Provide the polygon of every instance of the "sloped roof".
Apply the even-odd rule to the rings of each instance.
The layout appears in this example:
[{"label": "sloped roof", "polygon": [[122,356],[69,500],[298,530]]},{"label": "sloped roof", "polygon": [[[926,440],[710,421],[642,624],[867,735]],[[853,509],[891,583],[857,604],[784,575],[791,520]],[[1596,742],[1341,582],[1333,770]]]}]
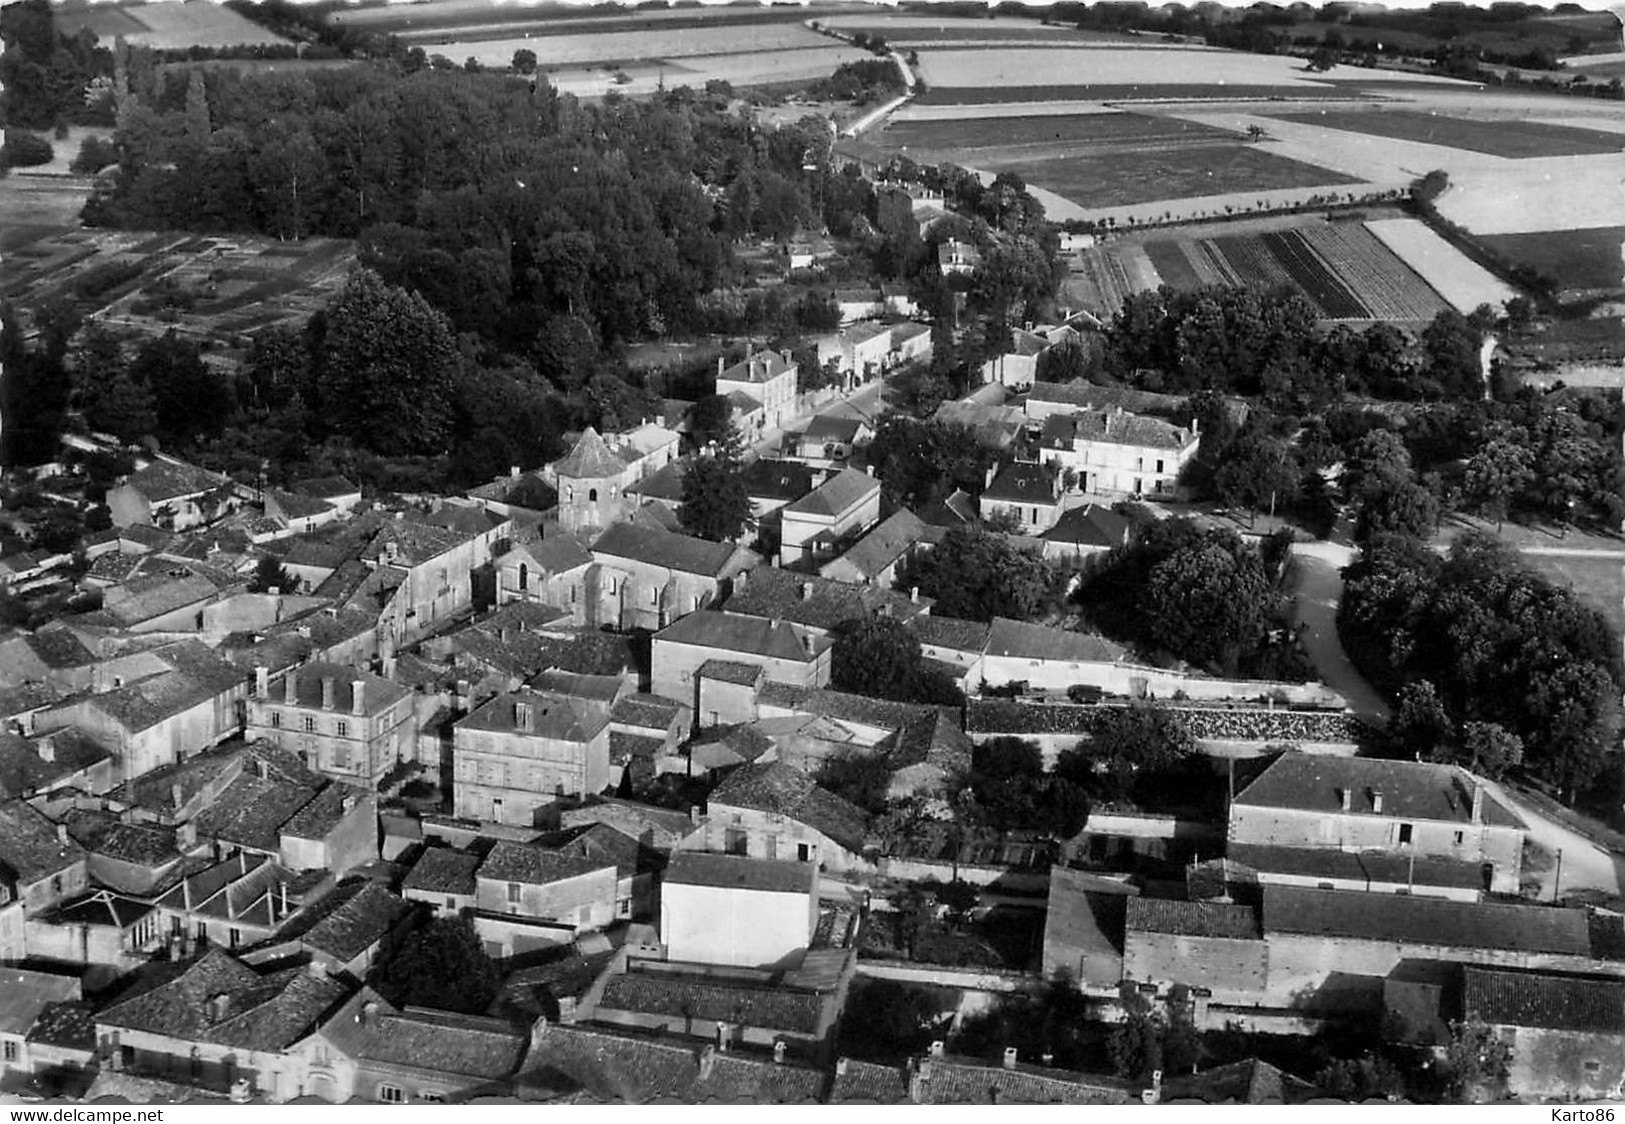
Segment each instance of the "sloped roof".
[{"label": "sloped roof", "polygon": [[109,591],[104,603],[104,611],[124,626],[133,626],[174,611],[194,605],[214,597],[218,591],[214,583],[199,575],[188,573],[178,577],[167,574],[154,574],[138,576]]},{"label": "sloped roof", "polygon": [[342,476],[328,476],[302,479],[292,482],[292,490],[300,494],[325,499],[330,499],[360,494],[360,488]]},{"label": "sloped roof", "polygon": [[1165,1081],[1162,1091],[1162,1104],[1188,1100],[1208,1104],[1301,1104],[1325,1098],[1329,1095],[1314,1085],[1258,1058],[1249,1058],[1187,1076],[1177,1076]]},{"label": "sloped roof", "polygon": [[664,885],[692,885],[782,893],[813,894],[818,873],[816,864],[691,851],[673,852],[663,880]]},{"label": "sloped roof", "polygon": [[860,503],[879,491],[880,485],[875,478],[853,469],[844,469],[810,493],[785,507],[786,513],[831,517],[837,516]]},{"label": "sloped roof", "polygon": [[[1098,443],[1179,450],[1198,441],[1196,433],[1161,419],[1136,415],[1115,408],[1109,411],[1086,411],[1072,416],[1072,440]],[[1046,438],[1050,428],[1046,425]]]},{"label": "sloped roof", "polygon": [[551,574],[561,574],[592,564],[592,556],[577,540],[568,535],[554,535],[516,548],[503,558],[521,552],[527,555],[541,571]]},{"label": "sloped roof", "polygon": [[674,845],[679,839],[693,830],[694,824],[687,812],[615,798],[597,798],[594,802],[562,813],[561,822],[565,828],[594,823],[607,824],[658,849],[665,849]]},{"label": "sloped roof", "polygon": [[986,650],[987,655],[1029,659],[1077,662],[1116,663],[1125,657],[1126,649],[1098,634],[1066,630],[997,617],[991,623]]},{"label": "sloped roof", "polygon": [[747,581],[731,595],[725,605],[727,612],[792,622],[814,628],[828,630],[846,621],[877,615],[889,615],[901,621],[910,621],[929,611],[931,599],[912,600],[906,595],[864,584],[837,581],[817,575],[796,573],[770,566],[759,566],[750,573]]},{"label": "sloped roof", "polygon": [[[1373,815],[1377,795],[1381,794],[1384,818],[1471,823],[1476,777],[1454,766],[1371,758],[1344,758],[1289,752],[1277,758],[1234,796],[1234,803],[1246,806],[1285,808],[1331,814],[1343,814],[1342,793],[1350,792],[1348,815]],[[1482,809],[1485,822],[1498,826],[1524,828],[1524,822],[1485,788]]]},{"label": "sloped roof", "polygon": [[829,1102],[833,1104],[849,1103],[868,1104],[908,1104],[908,1090],[906,1074],[901,1067],[877,1064],[852,1058],[841,1057],[837,1060]]},{"label": "sloped roof", "polygon": [[312,496],[274,490],[268,490],[266,494],[267,503],[274,502],[285,517],[291,519],[313,516],[333,511],[333,505],[321,498]]},{"label": "sloped roof", "polygon": [[15,799],[0,802],[0,864],[10,869],[21,883],[35,883],[86,859],[85,851],[70,838],[65,842],[59,838],[56,825],[37,810],[21,800]]},{"label": "sloped roof", "polygon": [[930,1065],[919,1083],[922,1104],[1125,1104],[1139,1100],[1139,1086],[1110,1077],[1019,1064],[1009,1067],[947,1057],[920,1059],[919,1066]]},{"label": "sloped roof", "polygon": [[246,771],[231,782],[223,792],[200,809],[192,821],[199,836],[205,839],[235,843],[266,852],[277,852],[280,846],[280,827],[311,801],[317,790],[315,783],[302,783],[279,777],[262,777]]},{"label": "sloped roof", "polygon": [[876,526],[838,559],[839,563],[853,568],[866,578],[872,579],[904,556],[909,550],[922,541],[934,542],[941,537],[941,533],[930,527],[907,509],[899,509]]},{"label": "sloped roof", "polygon": [[[174,979],[103,1010],[97,1017],[98,1026],[143,1030],[166,1038],[274,1053],[278,1053],[315,1030],[324,1017],[347,996],[349,989],[337,979],[318,976],[300,967],[261,975],[222,951],[212,950]],[[223,1010],[211,1001],[224,996]]]},{"label": "sloped roof", "polygon": [[150,501],[154,503],[209,491],[229,483],[227,478],[191,465],[166,461],[155,461],[147,467],[130,475],[124,483],[138,491]]},{"label": "sloped roof", "polygon": [[795,365],[780,353],[771,351],[752,352],[746,359],[723,370],[717,377],[718,384],[726,382],[756,384],[767,382],[794,369]]},{"label": "sloped roof", "polygon": [[[58,781],[110,758],[112,754],[76,727],[69,726],[35,738],[26,738],[13,733],[0,731],[0,799],[23,795],[48,788]],[[47,738],[51,744],[51,760],[47,762],[41,754],[42,744]]]},{"label": "sloped roof", "polygon": [[1055,505],[1060,502],[1057,493],[1055,473],[1045,465],[1016,462],[1004,465],[982,494],[983,501],[1025,504]]},{"label": "sloped roof", "polygon": [[79,981],[76,977],[54,975],[35,971],[7,967],[0,969],[0,1033],[21,1036],[27,1034],[43,1011],[52,1004],[78,1000],[81,994]]},{"label": "sloped roof", "polygon": [[476,878],[534,885],[545,885],[606,869],[615,870],[615,862],[601,857],[590,858],[566,854],[540,846],[503,840],[497,842],[476,871]]},{"label": "sloped roof", "polygon": [[588,426],[583,432],[570,452],[553,464],[553,470],[560,478],[594,479],[618,476],[627,469],[627,461],[610,448],[594,427]]},{"label": "sloped roof", "polygon": [[362,559],[368,561],[386,561],[393,565],[411,567],[423,564],[458,547],[474,536],[469,534],[423,521],[419,518],[402,518],[385,520],[361,554]]},{"label": "sloped roof", "polygon": [[1384,850],[1348,851],[1332,848],[1294,848],[1265,845],[1231,843],[1227,849],[1227,858],[1256,871],[1299,875],[1324,880],[1338,879],[1391,884],[1401,884],[1483,890],[1485,881],[1481,863],[1436,856],[1418,855],[1414,857]]},{"label": "sloped roof", "polygon": [[1206,901],[1184,901],[1135,897],[1127,903],[1126,928],[1132,932],[1149,932],[1170,935],[1243,940],[1259,940],[1262,935],[1257,916],[1253,908],[1245,905]]},{"label": "sloped roof", "polygon": [[376,882],[363,879],[352,879],[336,888],[313,906],[301,912],[278,933],[278,940],[297,940],[310,949],[330,956],[339,963],[345,963],[361,955],[385,936],[410,908],[409,904]]},{"label": "sloped roof", "polygon": [[1506,969],[1467,965],[1463,967],[1463,1002],[1465,1018],[1491,1025],[1526,1027],[1596,1034],[1625,1035],[1625,979]]},{"label": "sloped roof", "polygon": [[482,861],[480,856],[460,849],[448,847],[426,847],[403,881],[402,891],[417,890],[425,893],[473,896],[477,889],[475,873]]},{"label": "sloped roof", "polygon": [[1040,382],[1033,384],[1024,401],[1041,404],[1055,404],[1083,409],[1118,408],[1141,411],[1180,405],[1180,398],[1123,387],[1098,386],[1083,379],[1064,383]]},{"label": "sloped roof", "polygon": [[810,663],[831,646],[832,642],[826,637],[800,630],[786,622],[732,612],[701,610],[682,617],[655,635],[655,642],[675,643],[798,663]]},{"label": "sloped roof", "polygon": [[650,694],[636,693],[620,699],[611,711],[611,722],[642,728],[665,730],[680,717],[685,708],[682,704]]},{"label": "sloped roof", "polygon": [[719,979],[676,976],[667,973],[629,972],[609,978],[600,1002],[601,1007],[655,1015],[676,1015],[809,1035],[817,1029],[822,1002],[818,994],[779,987],[745,985]]},{"label": "sloped roof", "polygon": [[1064,511],[1055,525],[1044,532],[1040,537],[1052,542],[1109,548],[1124,545],[1127,541],[1130,524],[1127,518],[1109,509],[1096,504],[1087,504]]},{"label": "sloped roof", "polygon": [[898,728],[931,709],[925,705],[899,702],[826,689],[803,687],[788,684],[768,683],[763,688],[758,700],[761,706],[775,706],[800,713],[884,728]]},{"label": "sloped roof", "polygon": [[333,712],[339,714],[353,714],[356,684],[360,684],[364,714],[371,716],[379,715],[410,695],[410,691],[393,681],[350,665],[317,661],[296,667],[270,685],[269,703],[285,704],[287,688],[291,676],[295,691],[295,706],[306,709],[323,709],[324,680],[333,680]]},{"label": "sloped roof", "polygon": [[867,832],[867,818],[860,809],[818,785],[805,773],[780,762],[744,766],[734,771],[708,797],[709,806],[735,807],[782,815],[814,829],[851,852],[861,852]]},{"label": "sloped roof", "polygon": [[1266,933],[1294,934],[1332,939],[1367,940],[1429,946],[1505,949],[1511,951],[1593,956],[1592,935],[1585,910],[1494,902],[1461,902],[1439,898],[1265,885],[1263,889],[1263,928]]},{"label": "sloped roof", "polygon": [[[591,701],[550,691],[525,690],[498,694],[458,723],[459,728],[494,731],[579,743],[591,741],[608,725],[609,719],[606,707]],[[520,729],[517,706],[521,704],[529,706],[529,729]]]},{"label": "sloped roof", "polygon": [[528,1035],[520,1028],[499,1019],[411,1007],[402,1011],[380,1001],[373,1017],[345,1029],[341,1046],[348,1054],[365,1061],[424,1073],[449,1074],[490,1082],[509,1077],[519,1068],[528,1044]]},{"label": "sloped roof", "polygon": [[989,623],[937,616],[933,614],[915,617],[908,623],[922,644],[959,651],[981,653],[986,647],[991,628]]},{"label": "sloped roof", "polygon": [[813,490],[813,469],[799,462],[759,458],[744,468],[742,475],[748,494],[752,499],[764,499],[790,502],[801,499]]},{"label": "sloped roof", "polygon": [[623,558],[669,569],[719,579],[734,559],[738,548],[728,543],[716,543],[656,528],[623,522],[611,525],[592,545],[592,553],[610,558]]}]

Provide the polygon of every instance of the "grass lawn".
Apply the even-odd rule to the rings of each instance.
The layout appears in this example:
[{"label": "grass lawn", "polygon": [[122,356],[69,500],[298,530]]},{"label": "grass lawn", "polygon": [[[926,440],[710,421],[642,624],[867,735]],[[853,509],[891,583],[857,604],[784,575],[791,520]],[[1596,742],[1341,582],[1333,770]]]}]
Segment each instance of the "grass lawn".
[{"label": "grass lawn", "polygon": [[1282,119],[1339,130],[1395,139],[1433,144],[1513,159],[1541,157],[1619,153],[1625,146],[1625,137],[1614,133],[1523,121],[1479,121],[1447,117],[1407,110],[1357,110],[1283,114]]},{"label": "grass lawn", "polygon": [[1331,99],[1346,100],[1351,96],[1348,89],[1309,85],[1171,84],[1146,83],[1142,84],[1099,84],[957,87],[933,86],[915,100],[919,105],[950,105],[1066,101],[1117,101],[1174,100],[1187,101],[1251,99],[1306,100]]},{"label": "grass lawn", "polygon": [[1480,236],[1482,242],[1516,262],[1529,266],[1556,279],[1561,288],[1590,289],[1618,289],[1625,285],[1625,260],[1622,256],[1622,245],[1625,241],[1625,225],[1585,230]]},{"label": "grass lawn", "polygon": [[1108,112],[1085,114],[977,118],[957,120],[900,121],[889,126],[874,140],[886,146],[919,149],[948,150],[1084,142],[1128,145],[1197,142],[1234,138],[1235,134],[1212,126],[1143,114]]},{"label": "grass lawn", "polygon": [[1254,146],[1195,146],[1174,151],[1114,152],[1061,158],[992,163],[992,171],[1015,171],[1027,182],[1049,190],[1083,207],[1103,207],[1242,192],[1339,185],[1358,181],[1342,174],[1270,154]]},{"label": "grass lawn", "polygon": [[1604,615],[1617,635],[1625,634],[1625,556],[1565,556],[1524,553],[1521,559],[1557,584],[1571,588],[1581,600]]}]

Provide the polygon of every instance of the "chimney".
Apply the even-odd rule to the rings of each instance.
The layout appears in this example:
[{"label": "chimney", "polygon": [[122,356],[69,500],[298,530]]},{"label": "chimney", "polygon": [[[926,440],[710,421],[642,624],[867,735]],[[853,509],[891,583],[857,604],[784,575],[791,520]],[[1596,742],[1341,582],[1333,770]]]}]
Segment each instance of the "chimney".
[{"label": "chimney", "polygon": [[328,976],[326,965],[320,960],[313,959],[308,964],[308,973],[311,978],[318,980],[325,980]]},{"label": "chimney", "polygon": [[263,758],[259,757],[255,757],[254,762],[254,774],[258,779],[265,780],[269,779],[269,763]]},{"label": "chimney", "polygon": [[53,736],[47,735],[40,738],[36,744],[36,752],[41,761],[49,764],[55,763],[56,757]]},{"label": "chimney", "polygon": [[194,848],[197,842],[195,825],[190,821],[176,826],[175,838],[177,850],[184,854]]},{"label": "chimney", "polygon": [[66,847],[70,843],[67,825],[63,823],[56,823],[55,829],[58,842],[61,847]]},{"label": "chimney", "polygon": [[264,666],[257,666],[255,670],[255,696],[262,699],[269,696],[269,669]]},{"label": "chimney", "polygon": [[811,600],[814,588],[812,582],[803,582],[800,586],[800,594],[801,600],[806,601]]},{"label": "chimney", "polygon": [[326,676],[321,679],[322,695],[322,710],[334,710],[335,703],[336,683],[334,677]]},{"label": "chimney", "polygon": [[287,705],[294,705],[297,701],[297,671],[290,669],[286,674],[284,680],[285,695],[284,700]]},{"label": "chimney", "polygon": [[386,678],[393,679],[398,666],[396,657],[392,656],[383,658],[381,666],[382,675]]},{"label": "chimney", "polygon": [[178,783],[172,783],[170,790],[171,800],[177,814],[178,814],[184,802],[182,786]]},{"label": "chimney", "polygon": [[1016,1067],[1018,1052],[1015,1047],[1008,1047],[1004,1049],[1002,1062],[1003,1068],[1008,1070]]},{"label": "chimney", "polygon": [[725,371],[725,361],[724,356],[719,355],[717,359],[717,375],[720,379]]},{"label": "chimney", "polygon": [[371,1028],[376,1026],[378,1018],[378,1006],[376,1002],[368,1001],[362,1005],[359,1017],[363,1026]]},{"label": "chimney", "polygon": [[357,679],[352,681],[352,714],[359,716],[366,715],[365,681]]},{"label": "chimney", "polygon": [[559,1011],[559,1020],[562,1025],[573,1025],[577,1020],[577,999],[572,996],[562,996],[558,999]]},{"label": "chimney", "polygon": [[278,881],[278,896],[277,911],[279,916],[286,917],[289,911],[288,909],[287,886],[286,881]]},{"label": "chimney", "polygon": [[1352,794],[1352,790],[1344,787],[1341,791],[1341,809],[1344,813],[1351,811]]},{"label": "chimney", "polygon": [[773,1059],[775,1064],[780,1065],[784,1064],[786,1053],[786,1043],[782,1040],[776,1040],[773,1046]]},{"label": "chimney", "polygon": [[353,795],[346,795],[341,798],[341,812],[348,813],[354,810],[357,805],[357,797]]},{"label": "chimney", "polygon": [[848,1059],[844,1056],[837,1059],[835,1066],[835,1072],[836,1076],[845,1076],[848,1068]]},{"label": "chimney", "polygon": [[910,601],[917,604],[919,600],[919,588],[915,586],[910,588]]},{"label": "chimney", "polygon": [[510,465],[509,475],[510,479],[517,479],[521,473],[521,468],[517,465]]},{"label": "chimney", "polygon": [[1474,824],[1479,824],[1483,822],[1484,799],[1484,785],[1475,782],[1473,790],[1473,796],[1471,810],[1471,819]]},{"label": "chimney", "polygon": [[927,1097],[927,1092],[925,1087],[930,1081],[932,1074],[932,1063],[929,1057],[918,1061],[910,1078],[909,1087],[909,1100],[914,1103],[924,1103]]},{"label": "chimney", "polygon": [[698,825],[701,819],[701,811],[699,805],[695,804],[690,806],[689,811],[689,815],[691,824]]},{"label": "chimney", "polygon": [[514,726],[521,731],[529,732],[533,730],[532,709],[529,703],[523,702],[514,702]]},{"label": "chimney", "polygon": [[930,1043],[929,1050],[929,1057],[938,1058],[944,1056],[945,1044],[943,1040],[934,1040]]},{"label": "chimney", "polygon": [[731,1036],[731,1026],[727,1023],[718,1020],[716,1027],[716,1052],[727,1052],[729,1045],[729,1040]]},{"label": "chimney", "polygon": [[1372,813],[1379,814],[1383,813],[1384,795],[1381,790],[1372,789],[1371,794]]},{"label": "chimney", "polygon": [[209,1000],[210,1021],[219,1022],[225,1018],[229,1009],[230,997],[226,994],[212,996]]}]

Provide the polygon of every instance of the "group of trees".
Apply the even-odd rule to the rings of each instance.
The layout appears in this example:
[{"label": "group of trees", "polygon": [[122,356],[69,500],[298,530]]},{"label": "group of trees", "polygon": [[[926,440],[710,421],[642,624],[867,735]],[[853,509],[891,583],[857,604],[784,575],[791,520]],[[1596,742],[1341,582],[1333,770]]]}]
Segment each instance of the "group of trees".
[{"label": "group of trees", "polygon": [[71,124],[111,124],[112,101],[97,95],[105,92],[99,83],[112,74],[112,56],[87,29],[72,38],[58,33],[48,0],[18,0],[0,7],[0,40],[4,40],[4,51],[0,55],[0,118],[9,130],[23,129],[43,130]]},{"label": "group of trees", "polygon": [[1400,705],[1392,733],[1397,750],[1465,764],[1496,774],[1519,762],[1528,773],[1558,789],[1570,802],[1602,780],[1616,754],[1623,727],[1620,698],[1625,681],[1617,641],[1600,614],[1532,570],[1490,536],[1471,533],[1460,538],[1443,558],[1415,538],[1390,534],[1375,536],[1347,573],[1338,619],[1340,632],[1353,660],[1371,680],[1398,695]]},{"label": "group of trees", "polygon": [[1204,530],[1188,517],[1141,522],[1129,543],[1088,564],[1074,595],[1087,620],[1106,634],[1135,645],[1153,656],[1159,652],[1221,674],[1266,678],[1303,678],[1290,643],[1275,637],[1287,624],[1287,602],[1279,590],[1289,553],[1290,534],[1272,536],[1259,546],[1248,545],[1232,530]]},{"label": "group of trees", "polygon": [[963,693],[949,674],[925,663],[917,635],[893,617],[875,616],[845,621],[836,627],[831,670],[831,686],[837,690],[891,700],[955,706],[963,703]]},{"label": "group of trees", "polygon": [[1041,554],[1019,547],[1003,534],[970,527],[953,527],[933,549],[912,553],[897,569],[896,588],[918,591],[936,602],[933,611],[940,616],[987,622],[998,616],[1027,621],[1039,616],[1055,596],[1056,570]]},{"label": "group of trees", "polygon": [[859,105],[879,102],[903,92],[904,82],[897,65],[888,57],[843,62],[831,76],[813,84],[807,92],[816,99],[846,101]]}]

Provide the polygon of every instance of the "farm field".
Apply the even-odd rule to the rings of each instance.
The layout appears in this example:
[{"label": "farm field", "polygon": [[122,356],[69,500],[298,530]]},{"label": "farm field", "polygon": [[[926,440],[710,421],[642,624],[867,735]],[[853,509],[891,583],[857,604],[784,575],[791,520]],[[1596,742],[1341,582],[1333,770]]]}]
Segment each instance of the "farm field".
[{"label": "farm field", "polygon": [[1466,314],[1484,303],[1497,309],[1517,294],[1514,290],[1462,254],[1418,219],[1400,218],[1379,220],[1368,224],[1368,229],[1456,309]]},{"label": "farm field", "polygon": [[1480,241],[1511,259],[1556,279],[1563,290],[1618,290],[1625,286],[1625,225],[1597,229],[1483,236]]},{"label": "farm field", "polygon": [[1326,85],[1307,84],[1291,87],[1264,85],[1176,83],[1109,84],[953,87],[931,85],[914,103],[929,106],[948,106],[1038,102],[1214,101],[1265,100],[1318,101],[1322,100],[1343,102],[1362,99],[1368,95]]},{"label": "farm field", "polygon": [[[621,84],[616,75],[602,65],[546,69],[546,78],[557,91],[583,97],[599,97],[613,89],[630,96],[655,93],[660,87],[699,86],[712,77],[726,80],[736,86],[767,86],[811,81],[828,76],[843,62],[872,57],[858,49],[831,45],[822,48],[781,52],[746,52],[709,56],[685,56],[667,62],[647,61],[618,67],[631,81]],[[803,106],[797,117],[806,114]]]},{"label": "farm field", "polygon": [[56,24],[63,33],[71,37],[83,28],[91,29],[103,46],[111,46],[116,37],[122,37],[132,44],[161,49],[180,49],[190,47],[272,46],[289,44],[290,40],[278,35],[219,4],[203,3],[160,2],[149,4],[120,5],[98,4],[81,8],[59,8],[55,13]]},{"label": "farm field", "polygon": [[798,24],[773,23],[558,35],[533,36],[506,26],[475,34],[460,29],[408,34],[401,38],[430,51],[454,50],[460,59],[465,52],[476,57],[505,49],[504,66],[511,60],[513,50],[523,47],[535,51],[540,66],[572,65],[603,60],[612,61],[722,54],[740,52],[830,48],[837,43]]},{"label": "farm field", "polygon": [[1282,119],[1326,128],[1439,145],[1511,159],[1539,157],[1615,154],[1625,148],[1625,138],[1606,132],[1512,120],[1493,121],[1446,117],[1410,110],[1383,109],[1279,114]]},{"label": "farm field", "polygon": [[841,11],[835,7],[710,8],[649,11],[616,15],[575,11],[557,6],[545,7],[531,3],[511,3],[498,0],[427,0],[423,2],[386,4],[334,11],[329,19],[334,22],[385,34],[439,27],[477,27],[501,24],[519,25],[520,30],[533,30],[538,36],[552,33],[577,34],[593,31],[622,31],[649,28],[760,23],[799,23],[824,11]]},{"label": "farm field", "polygon": [[1074,28],[1046,25],[1030,19],[979,19],[964,17],[933,17],[925,15],[836,15],[819,21],[824,26],[847,33],[861,32],[879,36],[892,46],[935,46],[959,43],[997,43],[1014,47],[1026,43],[1054,45],[1067,43],[1094,42],[1131,46],[1146,44],[1164,45],[1159,38],[1093,31],[1081,31]]},{"label": "farm field", "polygon": [[1081,142],[1096,145],[1169,145],[1234,140],[1237,135],[1213,126],[1164,117],[1107,110],[1095,113],[1041,116],[992,117],[966,120],[895,120],[869,139],[884,146],[919,150],[949,152],[977,149],[1067,145]]},{"label": "farm field", "polygon": [[989,161],[977,166],[993,171],[1009,171],[1084,208],[1102,208],[1155,201],[1259,191],[1341,185],[1358,182],[1354,178],[1268,153],[1253,145],[1210,145],[1181,147],[1175,151],[1116,151],[1078,154],[1067,157]]},{"label": "farm field", "polygon": [[1234,53],[1201,48],[1191,49],[1159,47],[1128,51],[1083,46],[1007,52],[966,50],[934,50],[923,56],[920,69],[929,86],[950,88],[1121,87],[1164,87],[1168,86],[1274,88],[1275,93],[1286,95],[1301,89],[1324,90],[1328,88],[1308,78],[1300,60],[1282,57]]},{"label": "farm field", "polygon": [[1358,223],[1290,220],[1227,235],[1214,229],[1210,237],[1142,237],[1084,251],[1070,287],[1074,297],[1097,316],[1115,316],[1126,294],[1163,283],[1184,291],[1210,285],[1247,285],[1270,289],[1289,288],[1305,296],[1325,320],[1427,322],[1447,305],[1417,274]]}]

